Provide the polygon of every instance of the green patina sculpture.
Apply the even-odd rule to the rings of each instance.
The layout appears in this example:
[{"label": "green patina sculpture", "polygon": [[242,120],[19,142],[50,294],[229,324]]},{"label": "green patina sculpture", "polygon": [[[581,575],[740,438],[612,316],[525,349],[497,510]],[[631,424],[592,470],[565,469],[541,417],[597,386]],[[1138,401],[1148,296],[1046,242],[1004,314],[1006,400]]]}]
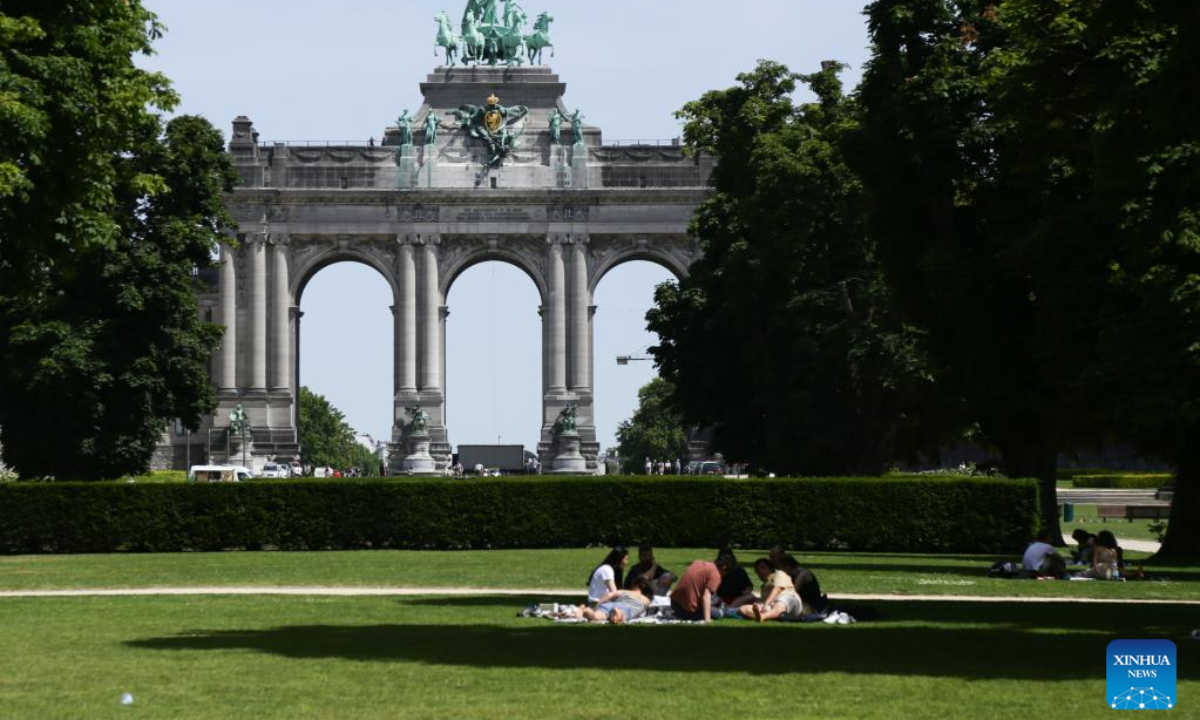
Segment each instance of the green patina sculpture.
[{"label": "green patina sculpture", "polygon": [[549,120],[549,124],[552,144],[557,146],[561,144],[561,130],[562,124],[566,117],[556,108],[551,115]]},{"label": "green patina sculpture", "polygon": [[584,117],[579,109],[575,110],[570,119],[572,125],[573,141],[575,145],[583,145],[583,134],[584,128],[583,121]]},{"label": "green patina sculpture", "polygon": [[406,407],[406,411],[409,417],[408,430],[409,434],[420,436],[427,435],[430,418],[428,412],[419,406]]},{"label": "green patina sculpture", "polygon": [[413,119],[407,109],[403,113],[397,120],[397,124],[400,130],[401,136],[401,146],[412,145],[413,140],[412,123]]},{"label": "green patina sculpture", "polygon": [[436,143],[437,133],[442,118],[432,108],[427,115],[425,122],[425,145],[431,145]]},{"label": "green patina sculpture", "polygon": [[555,18],[545,11],[538,16],[531,33],[525,33],[528,15],[516,0],[507,0],[503,12],[499,10],[500,0],[468,0],[461,22],[461,37],[453,32],[450,18],[444,11],[435,18],[438,25],[436,46],[445,49],[446,65],[452,68],[458,59],[464,64],[516,65],[541,63],[542,50],[548,47],[554,50],[549,27]]},{"label": "green patina sculpture", "polygon": [[467,130],[471,136],[484,141],[488,147],[488,167],[498,168],[518,144],[519,132],[512,132],[513,125],[526,117],[529,111],[525,106],[506,107],[499,104],[499,98],[493,95],[489,97],[487,106],[464,105],[453,113],[463,129]]},{"label": "green patina sculpture", "polygon": [[244,435],[248,428],[247,416],[242,405],[238,404],[229,414],[230,424],[229,428],[231,433],[235,435]]},{"label": "green patina sculpture", "polygon": [[577,404],[567,404],[560,413],[555,424],[559,435],[566,434],[577,434]]}]

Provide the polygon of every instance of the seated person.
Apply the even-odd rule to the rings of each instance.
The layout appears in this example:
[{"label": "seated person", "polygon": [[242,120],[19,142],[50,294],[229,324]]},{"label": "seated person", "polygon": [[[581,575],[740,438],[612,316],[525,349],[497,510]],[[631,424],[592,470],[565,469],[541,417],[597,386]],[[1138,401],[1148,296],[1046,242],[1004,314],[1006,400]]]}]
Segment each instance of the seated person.
[{"label": "seated person", "polygon": [[762,582],[762,602],[745,605],[739,608],[739,612],[745,619],[753,619],[759,622],[776,619],[791,620],[799,620],[803,614],[803,604],[795,589],[791,576],[784,571],[776,568],[767,557],[755,561],[754,570]]},{"label": "seated person", "polygon": [[820,584],[814,573],[800,565],[796,558],[785,552],[782,547],[777,546],[770,551],[770,562],[777,568],[787,573],[792,579],[796,591],[803,603],[803,615],[817,615],[824,614],[829,608],[829,601],[822,591]]},{"label": "seated person", "polygon": [[588,585],[588,600],[592,602],[598,602],[600,597],[615,591],[621,588],[624,568],[628,563],[628,551],[623,546],[617,545],[610,551],[601,564],[597,566],[589,576]]},{"label": "seated person", "polygon": [[679,620],[709,622],[713,617],[712,607],[713,597],[721,582],[721,572],[715,563],[698,560],[689,565],[670,596],[673,615]]},{"label": "seated person", "polygon": [[658,564],[654,556],[653,547],[648,544],[644,543],[639,546],[639,562],[628,570],[624,586],[625,589],[632,589],[636,578],[644,578],[651,582],[656,594],[661,595],[666,595],[676,578],[670,571]]},{"label": "seated person", "polygon": [[[1050,531],[1044,529],[1038,535],[1035,541],[1028,546],[1023,554],[1022,565],[1024,570],[1042,575],[1052,575],[1057,566],[1063,564],[1062,560],[1054,546],[1049,543],[1051,536]],[[1057,563],[1052,559],[1058,557]]]},{"label": "seated person", "polygon": [[732,550],[725,548],[719,551],[716,563],[721,573],[721,582],[716,592],[719,599],[727,606],[731,608],[737,608],[756,601],[753,583],[745,569],[739,566]]},{"label": "seated person", "polygon": [[1078,564],[1091,565],[1095,547],[1095,540],[1096,536],[1081,528],[1077,528],[1072,532],[1072,537],[1077,543],[1077,549],[1072,553],[1074,561]]},{"label": "seated person", "polygon": [[596,607],[578,606],[575,617],[592,622],[620,624],[643,617],[654,596],[654,589],[650,582],[644,578],[637,578],[633,584],[633,589],[613,591],[602,596]]},{"label": "seated person", "polygon": [[1119,547],[1114,535],[1110,531],[1104,530],[1096,535],[1095,544],[1091,567],[1078,576],[1102,580],[1120,580],[1123,567],[1123,552]]}]

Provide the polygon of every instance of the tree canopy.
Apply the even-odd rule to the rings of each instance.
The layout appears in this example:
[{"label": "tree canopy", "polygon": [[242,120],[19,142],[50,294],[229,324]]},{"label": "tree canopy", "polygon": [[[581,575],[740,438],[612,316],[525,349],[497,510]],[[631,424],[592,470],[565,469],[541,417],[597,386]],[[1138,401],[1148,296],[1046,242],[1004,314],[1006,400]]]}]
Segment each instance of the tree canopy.
[{"label": "tree canopy", "polygon": [[1043,523],[1057,532],[1055,472],[1059,452],[1116,439],[1135,439],[1143,450],[1177,463],[1180,489],[1166,551],[1179,542],[1200,555],[1200,544],[1182,514],[1196,512],[1188,438],[1195,437],[1197,410],[1197,192],[1197,95],[1189,76],[1196,65],[1195,35],[1200,14],[1191,4],[1060,2],[1052,0],[877,0],[867,8],[874,51],[861,87],[862,127],[848,150],[866,188],[868,222],[900,314],[926,331],[942,384],[967,398],[984,439],[1000,451],[1007,474],[1041,478]]},{"label": "tree canopy", "polygon": [[656,377],[640,389],[638,395],[639,403],[632,417],[620,423],[617,428],[618,452],[624,473],[635,474],[643,472],[646,458],[656,461],[663,460],[682,460],[688,458],[688,438],[683,418],[674,405],[674,388],[665,380]]},{"label": "tree canopy", "polygon": [[0,424],[6,460],[25,476],[89,479],[144,472],[168,419],[179,417],[193,429],[214,404],[208,380],[208,361],[221,336],[220,329],[202,320],[196,298],[200,271],[211,266],[217,241],[233,225],[220,201],[235,179],[220,133],[202,118],[183,116],[164,124],[161,113],[173,108],[177,99],[163,76],[136,68],[132,55],[148,52],[162,28],[138,2],[81,1],[64,4],[15,0],[0,9],[0,267]]},{"label": "tree canopy", "polygon": [[[921,349],[922,337],[896,319],[862,219],[860,181],[845,163],[841,138],[857,126],[856,102],[843,96],[838,63],[827,63],[818,73],[797,76],[778,63],[761,62],[755,70],[738,76],[739,86],[707,93],[681,110],[687,147],[713,153],[722,159],[714,172],[715,194],[699,208],[692,228],[705,253],[683,282],[660,286],[647,320],[661,341],[652,351],[664,377],[676,386],[677,401],[687,422],[715,428],[715,446],[728,457],[782,474],[878,474],[891,460],[923,450],[935,451],[951,416],[934,383]],[[818,102],[796,106],[790,98],[800,79],[818,95]]]},{"label": "tree canopy", "polygon": [[330,403],[324,396],[314,393],[306,387],[301,387],[300,394],[299,435],[302,448],[303,463],[312,466],[327,466],[337,469],[359,468],[369,475],[378,475],[382,471],[377,456],[357,441],[357,433],[346,420],[344,414]]}]

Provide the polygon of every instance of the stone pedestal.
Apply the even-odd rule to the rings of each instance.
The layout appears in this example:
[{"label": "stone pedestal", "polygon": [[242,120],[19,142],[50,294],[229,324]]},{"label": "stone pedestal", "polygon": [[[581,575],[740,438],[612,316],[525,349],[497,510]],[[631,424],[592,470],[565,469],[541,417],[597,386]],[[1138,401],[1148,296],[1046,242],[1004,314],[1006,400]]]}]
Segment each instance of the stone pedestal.
[{"label": "stone pedestal", "polygon": [[402,189],[411,189],[417,186],[417,176],[418,168],[415,147],[411,144],[401,145],[397,159],[397,188]]},{"label": "stone pedestal", "polygon": [[401,464],[401,470],[405,473],[413,475],[438,475],[435,459],[430,452],[432,438],[427,434],[420,435],[412,435],[407,438],[408,455],[404,458]]},{"label": "stone pedestal", "polygon": [[421,188],[433,188],[433,170],[437,156],[438,151],[436,145],[432,143],[426,143],[423,149],[423,156],[415,185]]},{"label": "stone pedestal", "polygon": [[568,159],[569,155],[569,149],[559,145],[555,145],[551,147],[552,163],[555,169],[555,174],[557,186],[564,189],[572,187],[573,181],[573,175],[571,166]]},{"label": "stone pedestal", "polygon": [[572,150],[571,169],[571,177],[572,183],[571,187],[578,189],[587,189],[589,184],[588,181],[588,162],[589,156],[588,151],[585,145],[580,143],[573,146]]},{"label": "stone pedestal", "polygon": [[558,455],[554,458],[552,466],[552,473],[576,475],[587,473],[587,462],[581,452],[582,439],[577,432],[564,432],[558,436],[557,441]]}]

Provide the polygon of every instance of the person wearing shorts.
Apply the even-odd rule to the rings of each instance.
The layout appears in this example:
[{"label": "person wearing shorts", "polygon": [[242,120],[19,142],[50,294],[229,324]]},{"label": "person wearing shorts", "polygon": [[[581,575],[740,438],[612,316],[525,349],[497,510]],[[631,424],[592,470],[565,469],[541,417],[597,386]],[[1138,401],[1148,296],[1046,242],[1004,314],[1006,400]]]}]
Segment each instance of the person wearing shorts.
[{"label": "person wearing shorts", "polygon": [[650,582],[644,578],[636,578],[632,590],[619,590],[608,593],[601,597],[595,608],[580,606],[576,611],[576,617],[591,622],[620,624],[643,617],[654,596],[654,589]]},{"label": "person wearing shorts", "polygon": [[783,620],[798,620],[803,614],[803,604],[795,588],[791,577],[786,572],[776,569],[769,559],[761,558],[755,562],[755,572],[763,582],[761,602],[740,607],[739,612],[743,617],[761,622],[778,619]]}]

